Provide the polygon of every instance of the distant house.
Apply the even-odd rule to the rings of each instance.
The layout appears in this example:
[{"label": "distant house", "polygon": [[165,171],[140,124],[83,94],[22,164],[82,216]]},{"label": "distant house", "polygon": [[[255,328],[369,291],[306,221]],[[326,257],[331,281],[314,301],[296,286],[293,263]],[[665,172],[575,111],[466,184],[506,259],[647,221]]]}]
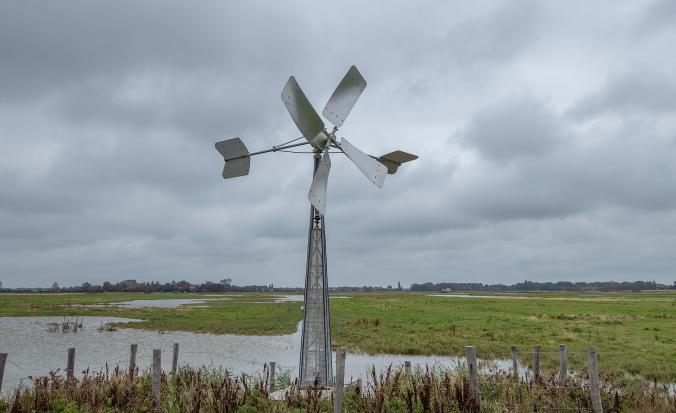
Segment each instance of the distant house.
[{"label": "distant house", "polygon": [[122,284],[124,289],[128,290],[132,290],[137,288],[138,286],[138,284],[136,280],[135,279],[131,279],[129,280],[125,280],[120,283]]}]

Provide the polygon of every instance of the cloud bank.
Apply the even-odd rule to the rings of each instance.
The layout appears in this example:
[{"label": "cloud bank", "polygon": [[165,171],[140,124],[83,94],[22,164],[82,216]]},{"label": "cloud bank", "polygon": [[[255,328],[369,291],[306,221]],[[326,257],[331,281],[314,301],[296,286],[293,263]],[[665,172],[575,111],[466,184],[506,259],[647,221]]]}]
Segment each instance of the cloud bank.
[{"label": "cloud bank", "polygon": [[215,141],[239,135],[253,152],[299,136],[278,96],[289,75],[294,74],[316,108],[320,110],[349,66],[355,64],[370,83],[340,132],[365,151],[379,155],[398,148],[421,156],[388,179],[382,191],[375,188],[345,159],[334,157],[329,189],[327,228],[330,285],[381,285],[429,281],[649,280],[672,283],[676,272],[676,76],[676,9],[671,1],[546,3],[527,1],[506,5],[499,1],[418,3],[390,2],[386,8],[360,2],[336,3],[199,2],[141,3],[127,0],[95,5],[84,0],[47,3],[7,2],[0,5],[0,277],[6,287],[81,284],[123,279],[204,281],[229,277],[241,284],[303,285],[312,156],[285,153],[253,158],[250,176],[224,182],[220,176],[223,161],[213,147]]}]

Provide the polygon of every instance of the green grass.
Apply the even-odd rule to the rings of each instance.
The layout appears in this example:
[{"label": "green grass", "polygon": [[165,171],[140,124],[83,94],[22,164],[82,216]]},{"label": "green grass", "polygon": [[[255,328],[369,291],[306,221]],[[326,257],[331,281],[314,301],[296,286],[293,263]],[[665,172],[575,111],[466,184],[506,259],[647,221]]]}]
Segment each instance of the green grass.
[{"label": "green grass", "polygon": [[140,293],[96,293],[94,294],[52,294],[20,295],[0,294],[0,316],[112,316],[139,319],[144,321],[120,325],[127,327],[169,331],[174,330],[252,335],[269,335],[288,334],[294,332],[303,314],[298,303],[274,303],[274,297],[268,295],[248,294],[241,296],[229,296],[227,300],[210,300],[205,304],[186,305],[178,308],[140,308],[136,309],[118,308],[99,308],[71,307],[72,303],[79,305],[111,303],[139,299],[216,298],[203,295],[163,293],[144,294]]},{"label": "green grass", "polygon": [[[533,345],[541,345],[543,353],[543,366],[549,370],[558,367],[558,344],[565,344],[568,348],[571,367],[578,370],[586,364],[586,348],[591,345],[597,346],[600,366],[607,371],[628,373],[665,381],[676,381],[676,293],[656,294],[555,294],[551,296],[564,299],[550,299],[548,294],[529,295],[527,300],[506,299],[429,297],[423,294],[379,294],[359,295],[347,300],[332,300],[332,344],[371,353],[432,354],[463,355],[465,345],[475,345],[480,359],[509,358],[510,345],[516,345],[521,352],[532,352]],[[531,355],[523,355],[522,361],[530,363]]]},{"label": "green grass", "polygon": [[[585,352],[589,344],[597,347],[601,369],[611,373],[636,375],[667,382],[676,382],[676,291],[636,293],[581,293],[495,294],[495,298],[459,298],[431,297],[426,294],[398,293],[341,294],[352,298],[331,300],[331,323],[333,348],[344,347],[352,351],[422,355],[464,355],[464,345],[476,345],[479,358],[509,358],[510,345],[517,345],[522,353],[522,361],[529,364],[533,345],[542,345],[544,369],[554,370],[558,365],[558,344],[567,344],[571,368],[578,370],[587,364]],[[303,315],[299,303],[249,303],[273,300],[270,295],[248,294],[226,300],[211,300],[206,306],[186,306],[176,309],[132,309],[70,308],[67,304],[85,304],[123,301],[133,299],[194,298],[194,295],[160,294],[108,294],[25,295],[0,295],[0,316],[75,315],[131,317],[145,320],[130,326],[137,328],[259,335],[292,333]],[[504,299],[504,295],[524,297],[529,299]]]}]

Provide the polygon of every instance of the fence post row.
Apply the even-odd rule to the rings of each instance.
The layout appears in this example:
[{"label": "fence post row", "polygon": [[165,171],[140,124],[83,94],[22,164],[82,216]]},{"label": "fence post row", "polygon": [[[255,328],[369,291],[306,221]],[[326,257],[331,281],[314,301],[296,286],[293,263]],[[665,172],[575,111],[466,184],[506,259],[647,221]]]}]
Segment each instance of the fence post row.
[{"label": "fence post row", "polygon": [[336,353],[336,373],[335,388],[334,409],[334,413],[342,413],[343,396],[344,388],[345,365],[346,353],[345,349],[340,348]]},{"label": "fence post row", "polygon": [[566,346],[562,344],[560,346],[559,344],[560,360],[560,365],[559,380],[562,381],[566,380],[568,376],[568,360]]},{"label": "fence post row", "polygon": [[533,369],[534,379],[537,380],[540,378],[540,370],[541,352],[541,348],[538,344],[538,346],[534,346],[534,367]]},{"label": "fence post row", "polygon": [[476,348],[473,346],[466,346],[466,355],[468,370],[469,382],[469,386],[470,396],[473,402],[473,410],[479,413],[481,401],[480,398],[480,394],[478,374],[478,368],[476,356]]},{"label": "fence post row", "polygon": [[596,349],[593,345],[588,348],[589,364],[589,381],[592,403],[592,409],[594,413],[603,413],[602,403],[601,403],[599,383],[598,377],[597,354]]},{"label": "fence post row", "polygon": [[66,366],[67,379],[72,379],[74,376],[75,351],[75,348],[70,348],[68,349],[67,358],[67,368]]},{"label": "fence post row", "polygon": [[268,386],[270,391],[274,391],[275,390],[275,386],[276,366],[276,362],[272,361],[269,364],[270,367],[269,374]]},{"label": "fence post row", "polygon": [[156,409],[159,409],[160,405],[160,389],[161,367],[161,349],[153,349],[152,374],[152,394]]},{"label": "fence post row", "polygon": [[179,349],[179,343],[174,343],[173,350],[172,369],[172,374],[176,374],[178,365]]},{"label": "fence post row", "polygon": [[0,353],[0,393],[2,389],[3,378],[4,376],[5,365],[7,358],[7,353]]},{"label": "fence post row", "polygon": [[[473,410],[480,411],[481,395],[479,383],[476,350],[475,346],[466,346],[466,355],[470,396],[473,402]],[[588,349],[589,367],[589,384],[593,413],[603,413],[602,404],[600,394],[599,374],[597,360],[597,349],[591,345]],[[344,383],[346,350],[339,349],[336,354],[336,366],[334,412],[341,412],[345,382]],[[155,404],[158,408],[160,404],[161,362],[161,349],[154,349],[152,365],[152,393]],[[566,380],[569,374],[567,350],[565,345],[559,344],[560,365],[559,380]],[[541,377],[541,346],[534,346],[534,362],[533,373],[536,381]],[[74,379],[75,355],[75,348],[68,348],[66,373],[68,379]],[[129,376],[133,378],[136,368],[137,344],[131,344],[129,364]],[[518,351],[517,346],[511,345],[512,367],[514,374],[518,377]],[[269,381],[270,390],[274,391],[276,375],[276,362],[270,362]],[[0,353],[0,392],[2,388],[7,353]],[[179,343],[174,343],[172,373],[177,373],[179,347]],[[404,368],[407,375],[411,375],[411,361],[404,361]],[[357,379],[357,384],[361,389],[361,379]]]},{"label": "fence post row", "polygon": [[129,377],[133,379],[135,374],[136,364],[136,358],[138,345],[136,344],[131,344],[130,353],[129,368],[128,373]]}]

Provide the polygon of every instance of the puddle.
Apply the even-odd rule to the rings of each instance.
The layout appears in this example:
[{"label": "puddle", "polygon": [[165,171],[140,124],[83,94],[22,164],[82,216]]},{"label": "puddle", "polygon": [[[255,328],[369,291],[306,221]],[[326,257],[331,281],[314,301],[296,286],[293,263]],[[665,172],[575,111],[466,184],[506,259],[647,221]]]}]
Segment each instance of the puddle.
[{"label": "puddle", "polygon": [[[229,294],[210,294],[203,296],[208,298],[190,298],[134,300],[108,303],[94,304],[71,304],[66,306],[84,308],[110,308],[114,307],[129,308],[177,308],[183,305],[204,304],[214,300],[230,300],[230,297],[240,297],[243,295]],[[280,302],[303,302],[303,295],[273,295],[274,301],[240,301],[237,303],[248,304],[266,304]]]},{"label": "puddle", "polygon": [[[0,336],[0,351],[8,353],[2,390],[5,395],[21,383],[30,384],[28,377],[44,375],[51,370],[65,369],[68,347],[76,348],[75,371],[78,377],[87,366],[93,370],[104,369],[107,363],[111,366],[119,365],[126,369],[131,344],[138,344],[137,364],[143,369],[149,368],[153,349],[162,349],[162,366],[164,370],[171,370],[173,343],[179,343],[179,365],[222,367],[236,373],[254,373],[262,370],[264,364],[275,360],[278,369],[290,370],[292,376],[297,375],[299,351],[301,339],[300,328],[293,334],[274,336],[221,335],[186,332],[159,332],[125,328],[110,332],[98,332],[97,328],[107,322],[124,323],[138,320],[110,317],[86,317],[79,317],[83,324],[83,331],[76,333],[47,333],[47,322],[63,322],[64,317],[0,317],[0,327],[4,333]],[[454,367],[464,362],[462,357],[388,355],[369,355],[348,353],[346,360],[346,378],[365,378],[367,370],[373,364],[378,372],[390,365],[399,366],[406,360],[411,361],[413,366],[422,365]],[[510,368],[512,361],[498,360],[486,364],[506,370]]]},{"label": "puddle", "polygon": [[88,308],[108,308],[112,307],[133,308],[177,308],[182,305],[199,304],[203,304],[213,300],[228,300],[227,296],[220,298],[198,299],[188,299],[190,298],[180,299],[134,300],[101,304],[72,304],[67,306],[73,307]]},{"label": "puddle", "polygon": [[275,296],[275,301],[278,302],[303,302],[304,300],[304,295],[300,294],[295,294],[293,295],[289,295]]}]

